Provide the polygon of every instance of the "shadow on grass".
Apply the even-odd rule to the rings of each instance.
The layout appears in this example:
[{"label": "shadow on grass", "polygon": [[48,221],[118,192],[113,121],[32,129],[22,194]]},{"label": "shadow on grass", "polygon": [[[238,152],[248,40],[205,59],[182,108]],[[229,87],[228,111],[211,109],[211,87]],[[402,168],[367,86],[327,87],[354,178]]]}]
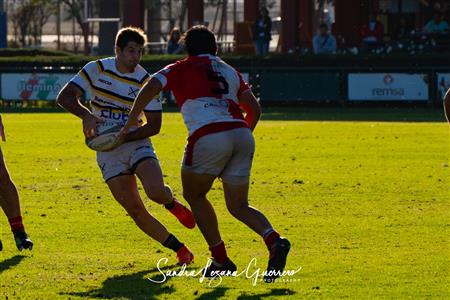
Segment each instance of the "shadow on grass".
[{"label": "shadow on grass", "polygon": [[195,298],[195,300],[202,300],[213,299],[217,299],[224,296],[226,291],[230,288],[222,287],[216,287],[210,291],[199,296],[200,297]]},{"label": "shadow on grass", "polygon": [[[290,104],[279,104],[262,103],[262,120],[274,120],[287,121],[291,120],[312,121],[363,121],[408,122],[445,122],[445,118],[442,105],[437,104],[433,107],[427,106],[427,104],[417,104],[409,102],[397,102],[393,103],[381,102],[374,102],[369,101],[361,104],[350,104],[346,107],[338,106],[335,104],[298,104],[294,105]],[[61,113],[65,111],[58,107],[48,108],[16,108],[0,107],[0,113]],[[172,106],[164,106],[164,112],[178,112],[178,109]]]},{"label": "shadow on grass", "polygon": [[[76,296],[84,298],[113,299],[117,298],[134,300],[143,299],[151,300],[152,299],[158,299],[160,295],[168,295],[174,292],[175,290],[172,286],[167,284],[171,277],[166,277],[166,281],[162,283],[154,283],[149,280],[160,281],[164,278],[156,267],[155,269],[147,270],[130,274],[111,277],[104,281],[101,288],[97,289],[94,289],[84,292],[59,293],[63,295]],[[160,269],[163,271],[169,269],[173,269],[174,266],[167,266]],[[152,274],[156,272],[153,276]]]},{"label": "shadow on grass", "polygon": [[238,297],[236,298],[239,300],[250,300],[263,299],[268,297],[287,296],[291,296],[295,294],[295,291],[289,289],[279,288],[277,289],[272,289],[268,292],[254,295],[245,295],[245,294]]},{"label": "shadow on grass", "polygon": [[0,262],[0,274],[5,271],[19,264],[26,256],[22,255],[17,255],[13,257]]},{"label": "shadow on grass", "polygon": [[263,114],[261,119],[266,120],[274,120],[287,121],[291,120],[308,121],[358,121],[403,122],[445,122],[445,117],[442,108],[416,107],[262,107]]}]

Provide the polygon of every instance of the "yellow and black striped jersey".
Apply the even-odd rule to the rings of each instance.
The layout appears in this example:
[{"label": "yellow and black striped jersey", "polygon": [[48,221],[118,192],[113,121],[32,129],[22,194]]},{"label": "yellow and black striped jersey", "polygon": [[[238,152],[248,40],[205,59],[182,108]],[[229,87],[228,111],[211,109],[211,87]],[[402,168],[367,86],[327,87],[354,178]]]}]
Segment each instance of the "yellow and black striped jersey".
[{"label": "yellow and black striped jersey", "polygon": [[[92,61],[87,64],[72,78],[70,82],[78,87],[86,93],[91,95],[90,104],[94,114],[106,120],[121,123],[125,123],[128,118],[128,113],[139,91],[143,85],[150,77],[147,71],[141,65],[137,65],[134,72],[125,74],[118,71],[116,67],[116,57],[110,57],[98,60]],[[145,107],[144,112],[162,112],[162,106],[159,99],[154,99]]]}]

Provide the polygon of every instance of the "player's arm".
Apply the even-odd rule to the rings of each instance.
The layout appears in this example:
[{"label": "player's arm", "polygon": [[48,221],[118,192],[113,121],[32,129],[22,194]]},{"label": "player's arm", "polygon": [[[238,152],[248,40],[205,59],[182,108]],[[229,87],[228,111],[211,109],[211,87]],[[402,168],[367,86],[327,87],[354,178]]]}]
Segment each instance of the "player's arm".
[{"label": "player's arm", "polygon": [[7,141],[6,140],[5,134],[4,131],[4,127],[2,121],[1,114],[0,116],[0,135],[3,142]]},{"label": "player's arm", "polygon": [[239,97],[239,104],[241,108],[245,111],[246,115],[245,114],[245,119],[249,127],[252,131],[254,130],[260,118],[261,114],[261,109],[260,105],[258,101],[252,92],[251,89],[248,89],[242,93]]},{"label": "player's arm", "polygon": [[155,96],[159,94],[162,89],[162,85],[160,81],[154,77],[144,84],[144,85],[139,92],[134,102],[130,112],[128,120],[124,127],[123,132],[126,133],[130,127],[137,124],[138,120],[140,114],[151,100],[155,98]]},{"label": "player's arm", "polygon": [[78,117],[82,119],[83,123],[83,131],[87,139],[88,138],[96,135],[95,128],[97,123],[102,121],[101,119],[91,113],[89,109],[80,102],[83,92],[80,88],[70,82],[65,85],[59,93],[56,100],[57,104],[69,112]]},{"label": "player's arm", "polygon": [[161,127],[162,117],[162,112],[146,112],[145,115],[148,122],[143,126],[139,127],[135,130],[131,132],[126,133],[123,138],[123,143],[146,138],[153,136],[159,133]]},{"label": "player's arm", "polygon": [[445,115],[447,119],[447,120],[450,124],[450,88],[445,95],[444,98],[444,109]]}]

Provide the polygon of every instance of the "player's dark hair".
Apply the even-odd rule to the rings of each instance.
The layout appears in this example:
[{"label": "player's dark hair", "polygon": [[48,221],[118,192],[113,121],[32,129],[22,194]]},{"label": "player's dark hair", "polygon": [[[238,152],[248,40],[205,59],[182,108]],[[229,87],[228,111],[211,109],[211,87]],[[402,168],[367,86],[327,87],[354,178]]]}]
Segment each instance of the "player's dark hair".
[{"label": "player's dark hair", "polygon": [[147,38],[143,30],[139,28],[129,26],[131,27],[125,27],[119,30],[116,36],[115,45],[121,49],[122,50],[124,49],[129,42],[134,42],[140,45],[145,45],[147,41]]},{"label": "player's dark hair", "polygon": [[190,28],[185,34],[183,38],[183,42],[187,51],[188,55],[193,56],[203,54],[207,54],[216,55],[217,49],[216,39],[214,33],[206,27],[202,25],[197,25]]}]

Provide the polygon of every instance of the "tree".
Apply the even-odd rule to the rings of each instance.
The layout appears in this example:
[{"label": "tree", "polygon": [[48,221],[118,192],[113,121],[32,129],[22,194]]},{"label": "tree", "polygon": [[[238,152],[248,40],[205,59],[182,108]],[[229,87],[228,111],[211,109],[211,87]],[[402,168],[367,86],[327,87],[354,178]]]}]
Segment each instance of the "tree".
[{"label": "tree", "polygon": [[75,18],[76,21],[81,29],[84,43],[84,54],[88,55],[90,51],[89,42],[89,23],[85,22],[85,17],[87,17],[88,16],[83,16],[84,2],[84,0],[59,0],[63,2],[69,9],[68,13],[69,11],[70,18]]},{"label": "tree", "polygon": [[31,34],[34,40],[34,45],[38,45],[41,44],[42,31],[43,27],[47,22],[51,15],[53,15],[56,13],[57,5],[57,1],[53,0],[32,0],[33,9],[32,7],[33,13],[31,19],[30,28]]},{"label": "tree", "polygon": [[11,15],[10,19],[12,20],[14,30],[16,37],[16,41],[18,36],[18,40],[20,44],[24,47],[28,45],[27,40],[28,32],[32,17],[33,13],[32,8],[31,1],[16,1],[11,8]]},{"label": "tree", "polygon": [[33,38],[33,43],[36,47],[41,44],[42,29],[49,18],[55,11],[56,4],[55,0],[18,0],[20,1],[15,1],[11,7],[10,13],[15,35],[15,39],[17,42],[17,35],[19,35],[18,40],[22,46],[30,46],[31,42],[30,33]]},{"label": "tree", "polygon": [[[148,18],[147,24],[148,32],[151,41],[159,41],[161,36],[165,41],[167,37],[165,33],[169,32],[174,27],[179,27],[182,32],[184,31],[184,21],[186,17],[187,11],[187,5],[186,0],[145,0],[145,6],[149,13]],[[161,31],[161,21],[167,21],[167,27]]]}]

